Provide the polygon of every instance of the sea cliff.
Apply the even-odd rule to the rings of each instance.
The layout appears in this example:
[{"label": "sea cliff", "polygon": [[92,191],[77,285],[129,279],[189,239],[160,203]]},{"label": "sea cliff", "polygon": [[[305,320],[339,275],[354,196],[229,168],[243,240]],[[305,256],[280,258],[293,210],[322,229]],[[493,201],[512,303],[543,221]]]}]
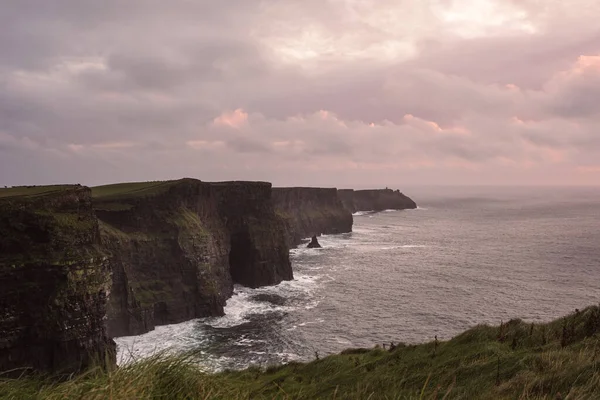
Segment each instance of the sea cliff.
[{"label": "sea cliff", "polygon": [[18,368],[55,372],[75,372],[89,366],[93,359],[107,358],[108,365],[114,364],[115,345],[112,337],[141,334],[159,325],[175,323],[199,317],[223,315],[225,302],[232,295],[234,283],[250,287],[266,286],[293,279],[289,248],[314,235],[352,232],[352,211],[413,208],[417,205],[397,190],[364,191],[338,190],[334,188],[272,188],[268,182],[226,182],[212,183],[186,178],[181,180],[115,184],[89,188],[79,185],[16,187],[0,191],[0,372]]},{"label": "sea cliff", "polygon": [[407,209],[413,209],[417,208],[417,204],[411,199],[398,190],[387,189],[358,190],[348,189],[342,189],[338,190],[339,197],[344,207],[352,213],[360,211],[382,211],[388,209],[400,210]]},{"label": "sea cliff", "polygon": [[226,299],[232,295],[233,283],[254,287],[276,284],[293,278],[287,247],[284,238],[284,222],[275,214],[271,201],[271,184],[262,182],[237,182],[207,183],[192,179],[184,179],[176,181],[135,184],[113,185],[94,188],[94,207],[101,224],[102,245],[112,254],[109,260],[113,274],[113,288],[108,311],[108,329],[111,336],[138,334],[152,330],[154,326],[179,322],[199,317],[222,315]]},{"label": "sea cliff", "polygon": [[290,247],[300,244],[303,239],[308,238],[314,235],[344,233],[351,232],[353,223],[351,212],[345,209],[338,195],[338,189],[332,188],[290,187],[292,188],[273,188],[273,199],[276,212],[285,221],[287,241]]},{"label": "sea cliff", "polygon": [[19,374],[25,369],[54,372],[76,372],[88,366],[92,361],[108,357],[108,365],[114,364],[115,344],[111,337],[145,333],[158,325],[180,322],[198,317],[222,315],[225,302],[232,295],[234,282],[251,287],[271,285],[293,278],[286,235],[287,223],[275,213],[271,197],[271,184],[264,182],[230,182],[208,183],[193,179],[182,179],[177,181],[129,183],[88,188],[79,185],[18,187],[0,190],[0,354],[0,372],[15,369]]},{"label": "sea cliff", "polygon": [[109,258],[101,247],[98,222],[92,210],[91,189],[80,186],[51,186],[47,187],[19,187],[0,191],[0,281],[2,285],[0,292],[0,370],[21,374],[29,369],[58,372],[78,371],[88,366],[94,357],[106,357],[114,363],[115,343],[107,334],[104,321],[111,280]]}]

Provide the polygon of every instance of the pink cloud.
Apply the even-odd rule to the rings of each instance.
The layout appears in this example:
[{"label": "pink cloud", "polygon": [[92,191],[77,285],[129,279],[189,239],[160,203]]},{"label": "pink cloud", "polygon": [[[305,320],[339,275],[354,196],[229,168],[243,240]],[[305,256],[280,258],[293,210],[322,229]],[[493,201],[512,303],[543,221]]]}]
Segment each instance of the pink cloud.
[{"label": "pink cloud", "polygon": [[225,143],[222,141],[197,140],[196,140],[186,141],[186,145],[194,149],[198,150],[211,149],[215,149],[224,147]]},{"label": "pink cloud", "polygon": [[102,143],[98,143],[91,145],[91,147],[101,149],[117,149],[130,148],[136,146],[136,143],[132,142],[106,142]]},{"label": "pink cloud", "polygon": [[72,143],[67,145],[67,149],[73,152],[80,152],[92,149],[101,150],[116,150],[129,148],[134,147],[138,145],[138,143],[129,141],[116,141],[112,142],[104,142],[88,144],[85,145],[83,144]]},{"label": "pink cloud", "polygon": [[406,114],[403,118],[404,122],[410,126],[419,130],[437,134],[444,134],[466,136],[471,134],[471,132],[468,128],[463,126],[459,126],[441,127],[437,122],[416,117],[411,114]]},{"label": "pink cloud", "polygon": [[593,165],[589,166],[580,166],[576,168],[577,173],[588,174],[600,174],[600,165]]},{"label": "pink cloud", "polygon": [[248,114],[243,109],[239,108],[235,110],[230,112],[224,112],[213,120],[213,125],[218,126],[226,126],[238,129],[247,124],[248,120]]},{"label": "pink cloud", "polygon": [[600,72],[600,55],[591,55],[593,56],[586,55],[582,55],[578,57],[578,58],[573,69],[572,70],[577,73],[583,73],[581,72],[592,70],[596,72]]}]

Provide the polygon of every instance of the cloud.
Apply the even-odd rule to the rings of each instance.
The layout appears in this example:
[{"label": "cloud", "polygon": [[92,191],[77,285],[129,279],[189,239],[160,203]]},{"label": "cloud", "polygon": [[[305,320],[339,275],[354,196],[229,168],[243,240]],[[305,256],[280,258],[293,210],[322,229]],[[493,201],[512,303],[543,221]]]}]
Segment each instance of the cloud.
[{"label": "cloud", "polygon": [[0,184],[46,183],[74,181],[91,184],[120,180],[163,179],[194,175],[204,180],[243,179],[271,180],[278,184],[331,185],[418,183],[595,183],[600,141],[596,128],[600,122],[600,33],[593,21],[599,11],[597,2],[467,0],[395,1],[308,0],[204,2],[141,0],[103,2],[102,6],[90,1],[60,0],[46,3],[10,0],[3,8],[4,19],[0,31]]}]

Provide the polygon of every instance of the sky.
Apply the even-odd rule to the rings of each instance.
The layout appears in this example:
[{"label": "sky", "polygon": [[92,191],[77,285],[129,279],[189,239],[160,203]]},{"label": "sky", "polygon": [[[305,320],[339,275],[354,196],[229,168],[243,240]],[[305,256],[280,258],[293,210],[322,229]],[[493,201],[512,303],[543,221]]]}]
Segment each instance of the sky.
[{"label": "sky", "polygon": [[279,186],[330,186],[343,187],[425,185],[592,185],[600,184],[600,4],[597,0],[214,0],[0,0],[0,185],[80,183],[85,185],[192,177],[207,181],[264,180]]}]

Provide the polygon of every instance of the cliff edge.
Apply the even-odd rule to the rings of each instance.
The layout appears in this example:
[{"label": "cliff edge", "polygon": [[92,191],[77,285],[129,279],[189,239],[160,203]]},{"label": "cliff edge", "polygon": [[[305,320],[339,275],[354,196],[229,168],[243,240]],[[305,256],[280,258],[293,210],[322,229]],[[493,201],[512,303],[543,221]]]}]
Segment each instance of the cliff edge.
[{"label": "cliff edge", "polygon": [[348,189],[341,189],[337,191],[344,208],[353,213],[360,211],[382,211],[388,209],[398,210],[409,209],[413,209],[417,208],[417,204],[411,199],[398,190],[387,189],[358,190]]}]

